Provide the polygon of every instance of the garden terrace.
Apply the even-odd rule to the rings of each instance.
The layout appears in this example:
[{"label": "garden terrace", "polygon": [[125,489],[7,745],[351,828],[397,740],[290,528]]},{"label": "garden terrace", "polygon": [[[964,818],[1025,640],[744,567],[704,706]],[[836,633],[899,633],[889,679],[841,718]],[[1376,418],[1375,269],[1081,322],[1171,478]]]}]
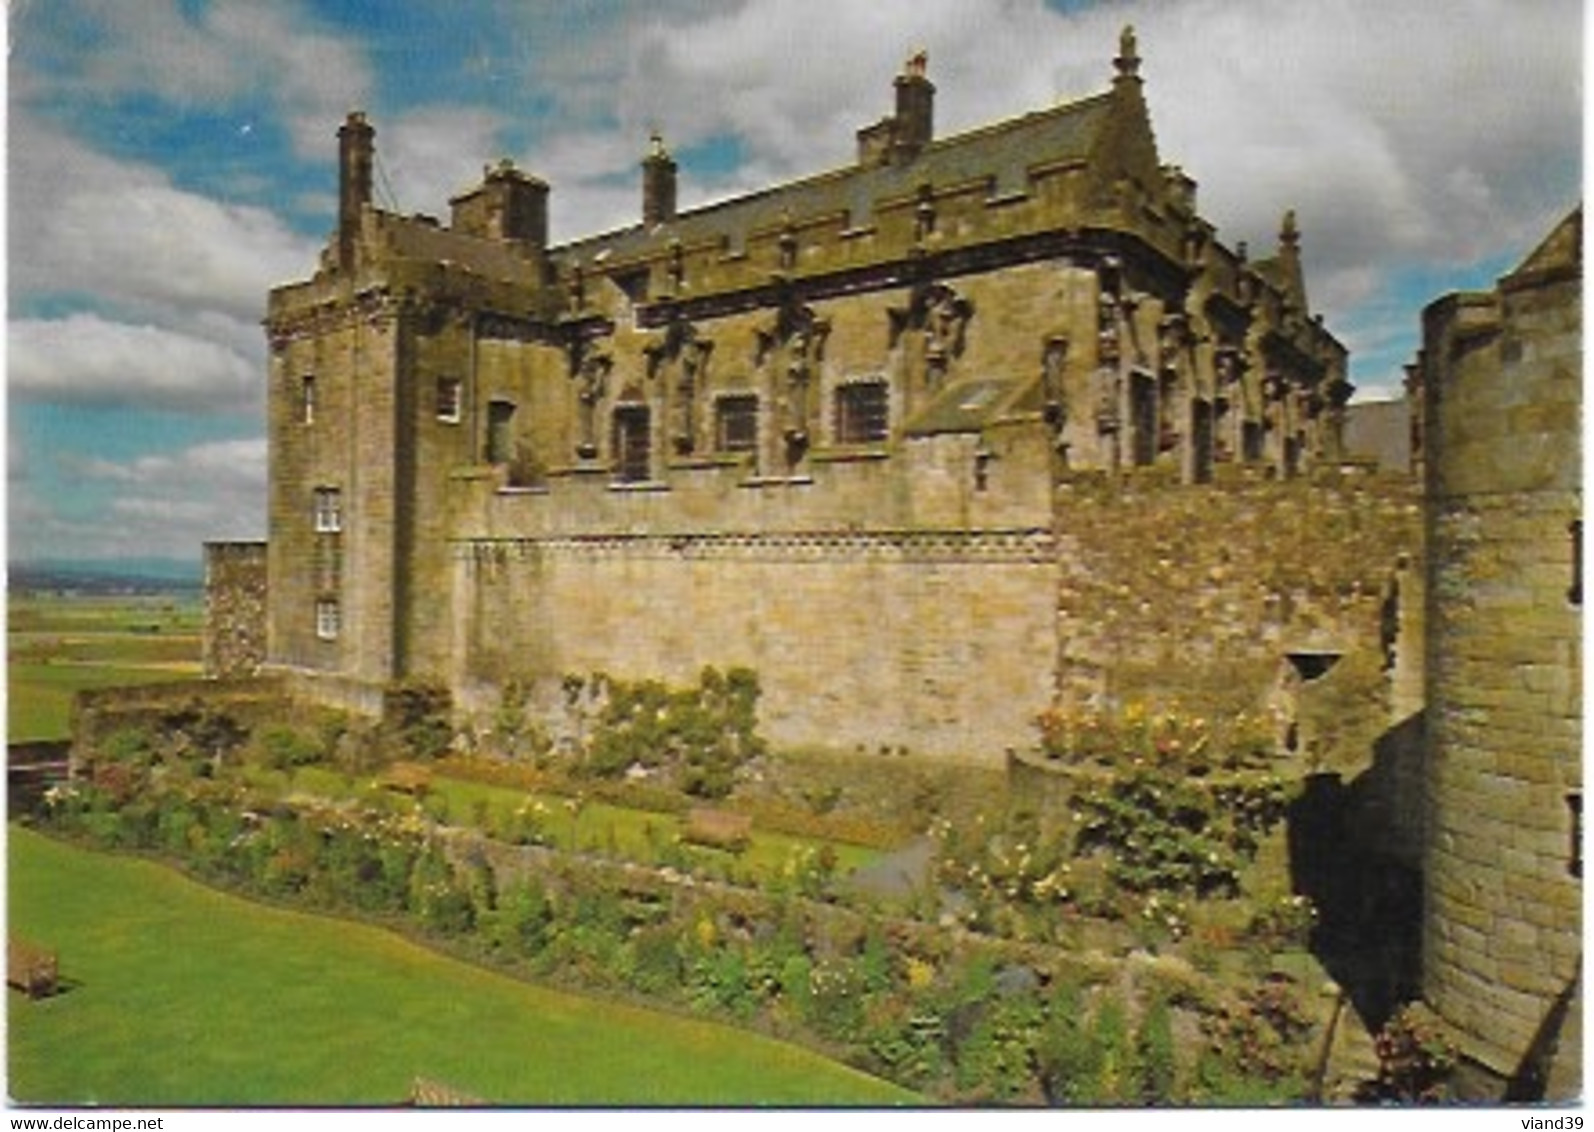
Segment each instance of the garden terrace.
[{"label": "garden terrace", "polygon": [[[195,876],[250,895],[387,924],[448,950],[537,981],[699,1013],[795,1039],[941,1100],[1014,1103],[1299,1098],[1329,1089],[1335,1070],[1318,1060],[1341,999],[1315,993],[1324,976],[1309,952],[1315,909],[1292,892],[1281,824],[1289,789],[1243,753],[1208,752],[1217,770],[1185,780],[1175,759],[1114,773],[1102,766],[1072,800],[1081,817],[1046,826],[1000,791],[982,800],[944,790],[916,764],[888,753],[847,761],[856,779],[803,775],[804,760],[769,754],[750,732],[740,741],[754,756],[729,766],[728,790],[711,809],[749,828],[743,849],[694,845],[686,834],[705,779],[671,772],[692,765],[680,745],[694,728],[663,732],[661,755],[636,728],[660,707],[699,703],[701,687],[616,695],[588,716],[583,745],[570,757],[540,747],[515,760],[414,754],[417,740],[433,744],[442,704],[419,692],[382,724],[284,704],[243,721],[218,708],[169,731],[136,726],[108,733],[85,756],[83,778],[49,795],[34,820],[66,837],[170,858]],[[862,866],[886,867],[935,814],[928,864],[884,897],[847,881]],[[846,810],[886,796],[895,783],[894,807],[860,845],[840,837]],[[425,790],[401,795],[382,787],[385,748],[424,774]],[[1137,1060],[1134,1078],[1115,1078],[1087,1052],[1107,1047]],[[761,815],[792,815],[795,799],[805,806],[801,835],[772,828]],[[607,747],[623,756],[596,765],[578,753]],[[1355,1026],[1338,1026],[1336,1043],[1354,1040]]]}]

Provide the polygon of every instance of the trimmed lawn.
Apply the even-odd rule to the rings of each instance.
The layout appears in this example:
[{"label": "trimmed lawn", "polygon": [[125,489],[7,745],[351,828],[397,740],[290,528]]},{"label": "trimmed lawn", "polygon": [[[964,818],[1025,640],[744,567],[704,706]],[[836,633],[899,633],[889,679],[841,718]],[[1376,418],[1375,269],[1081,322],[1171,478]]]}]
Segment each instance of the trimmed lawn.
[{"label": "trimmed lawn", "polygon": [[9,931],[59,953],[66,993],[35,1002],[8,991],[9,1088],[13,1100],[35,1103],[229,1107],[321,1104],[388,1105],[403,1101],[415,1076],[430,1078],[492,1103],[531,1105],[882,1105],[920,1102],[917,1096],[793,1046],[726,1027],[534,987],[433,953],[375,927],[266,907],[205,888],[157,864],[76,849],[12,825],[8,839]]},{"label": "trimmed lawn", "polygon": [[[591,801],[573,809],[570,799],[550,793],[539,793],[433,774],[426,805],[444,805],[451,822],[485,830],[511,828],[515,811],[541,804],[541,826],[553,846],[570,851],[605,852],[631,861],[657,861],[663,848],[673,842],[685,824],[683,817]],[[680,850],[687,855],[715,862],[728,874],[755,884],[780,875],[799,856],[828,846],[835,855],[836,875],[844,875],[877,860],[881,851],[846,843],[799,837],[754,828],[747,850],[739,854],[689,845]],[[254,770],[248,772],[251,781],[280,788],[284,794],[302,793],[334,799],[354,797],[392,806],[395,797],[374,784],[376,775],[348,776],[325,767],[308,766],[289,773]]]}]

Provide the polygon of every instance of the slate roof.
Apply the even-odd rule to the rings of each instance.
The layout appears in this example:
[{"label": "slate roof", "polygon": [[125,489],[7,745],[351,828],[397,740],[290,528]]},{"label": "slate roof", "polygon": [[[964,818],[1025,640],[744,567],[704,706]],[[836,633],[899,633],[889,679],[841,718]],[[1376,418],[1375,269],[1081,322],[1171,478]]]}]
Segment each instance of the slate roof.
[{"label": "slate roof", "polygon": [[[727,238],[732,249],[740,249],[751,232],[778,226],[786,214],[795,219],[844,214],[847,226],[868,225],[876,201],[911,194],[922,184],[950,185],[988,178],[991,197],[999,197],[1027,190],[1029,169],[1040,164],[1087,158],[1111,112],[1112,94],[1107,92],[930,142],[912,161],[899,165],[852,165],[680,213],[661,228],[662,233],[686,243],[713,238]],[[637,225],[572,242],[552,250],[585,258],[606,249],[620,257],[647,249],[662,234]]]}]

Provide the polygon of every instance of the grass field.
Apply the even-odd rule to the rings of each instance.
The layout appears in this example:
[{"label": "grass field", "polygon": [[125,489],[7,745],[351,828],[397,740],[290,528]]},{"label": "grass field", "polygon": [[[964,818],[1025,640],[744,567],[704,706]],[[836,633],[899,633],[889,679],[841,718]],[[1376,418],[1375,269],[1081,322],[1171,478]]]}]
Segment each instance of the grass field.
[{"label": "grass field", "polygon": [[200,608],[196,602],[138,596],[9,598],[8,604],[7,645],[8,672],[7,705],[8,742],[67,738],[73,693],[82,689],[158,682],[195,676],[200,672]]},{"label": "grass field", "polygon": [[58,952],[69,991],[38,1002],[8,991],[9,1088],[13,1099],[26,1102],[172,1106],[335,1105],[383,1106],[403,1100],[415,1076],[430,1078],[491,1103],[534,1105],[880,1105],[914,1103],[914,1095],[800,1049],[734,1029],[536,988],[432,953],[380,929],[265,907],[204,888],[156,864],[83,851],[13,826],[9,831],[9,930]]}]

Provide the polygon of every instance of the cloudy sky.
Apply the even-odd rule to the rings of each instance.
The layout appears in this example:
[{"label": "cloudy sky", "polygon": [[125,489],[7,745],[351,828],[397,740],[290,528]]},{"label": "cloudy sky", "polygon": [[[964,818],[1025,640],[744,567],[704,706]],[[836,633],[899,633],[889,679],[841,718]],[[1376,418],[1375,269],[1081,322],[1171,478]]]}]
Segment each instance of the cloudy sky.
[{"label": "cloudy sky", "polygon": [[478,180],[483,164],[507,155],[551,182],[555,239],[581,236],[637,219],[639,159],[656,128],[680,161],[683,208],[850,161],[855,129],[890,111],[892,78],[911,48],[928,49],[940,135],[1106,88],[1121,25],[1135,24],[1161,160],[1181,164],[1200,181],[1201,208],[1225,240],[1267,254],[1286,206],[1298,210],[1312,303],[1352,351],[1352,377],[1366,394],[1392,390],[1415,348],[1421,306],[1449,289],[1486,286],[1527,252],[1580,195],[1583,26],[1580,0],[1141,0],[653,0],[11,0],[8,92],[8,522],[10,558],[196,557],[203,539],[264,536],[263,339],[259,324],[269,286],[308,275],[334,220],[336,129],[348,109],[367,109],[377,127],[379,204],[446,216],[448,196]]}]

